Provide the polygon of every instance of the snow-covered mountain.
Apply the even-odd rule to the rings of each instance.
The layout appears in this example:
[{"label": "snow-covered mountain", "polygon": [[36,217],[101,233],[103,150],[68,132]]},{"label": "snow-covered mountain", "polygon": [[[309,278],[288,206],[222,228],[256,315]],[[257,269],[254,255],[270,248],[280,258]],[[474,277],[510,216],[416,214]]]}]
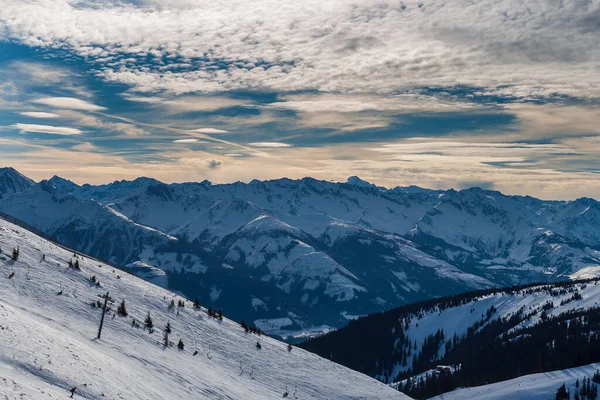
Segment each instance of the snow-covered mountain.
[{"label": "snow-covered mountain", "polygon": [[[194,308],[192,303],[175,294],[97,260],[61,247],[0,218],[0,396],[4,399],[44,399],[66,398],[71,387],[77,386],[75,398],[98,399],[280,399],[287,389],[288,398],[309,399],[408,399],[404,395],[382,383],[298,348],[288,351],[286,344],[267,337],[245,332],[239,324],[226,318],[222,320],[208,316],[206,308]],[[108,291],[113,302],[104,322],[101,339],[96,338],[102,311],[96,305]],[[164,332],[167,322],[172,328],[167,340],[174,345],[164,345]],[[115,314],[123,300],[128,316]],[[144,326],[148,312],[153,321],[153,330]],[[69,261],[78,263],[80,269],[69,268]],[[20,253],[14,260],[11,254],[17,247]],[[170,306],[172,300],[177,304],[182,300],[185,306]],[[183,349],[178,348],[179,339],[184,344]]]},{"label": "snow-covered mountain", "polygon": [[[460,399],[471,398],[494,399],[525,398],[546,399],[542,394],[554,393],[564,381],[573,387],[576,377],[583,378],[582,371],[586,371],[590,379],[598,366],[586,367],[581,371],[551,372],[600,362],[600,278],[549,284],[535,284],[516,287],[469,292],[454,296],[412,304],[358,319],[341,329],[305,342],[301,346],[325,357],[389,383],[415,398],[427,398],[449,391],[438,399]],[[535,385],[527,378],[517,378],[538,372]],[[565,380],[548,381],[548,377],[560,377]],[[359,345],[361,352],[348,352]],[[521,388],[514,383],[529,382]]]},{"label": "snow-covered mountain", "polygon": [[4,168],[0,168],[0,199],[7,197],[25,190],[33,186],[34,182],[30,179],[24,176],[14,169],[9,167]]},{"label": "snow-covered mountain", "polygon": [[206,181],[198,183],[164,184],[148,177],[102,185],[79,185],[56,176],[0,199],[0,210],[59,239],[65,244],[120,265],[127,265],[136,273],[173,290],[232,311],[232,317],[250,320],[277,335],[293,336],[316,327],[323,330],[344,325],[349,318],[383,310],[406,303],[480,288],[594,275],[600,270],[600,244],[599,203],[589,198],[568,202],[541,200],[479,189],[436,191],[413,186],[384,189],[352,176],[345,184],[311,179],[261,181],[216,185]]}]

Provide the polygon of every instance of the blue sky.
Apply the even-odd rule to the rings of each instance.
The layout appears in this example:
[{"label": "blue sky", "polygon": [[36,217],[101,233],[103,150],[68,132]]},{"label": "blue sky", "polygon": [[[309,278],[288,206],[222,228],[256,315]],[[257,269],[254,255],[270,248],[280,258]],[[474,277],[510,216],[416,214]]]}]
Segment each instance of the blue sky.
[{"label": "blue sky", "polygon": [[147,175],[167,182],[209,179],[214,182],[308,176],[339,181],[353,174],[383,186],[416,185],[434,188],[461,188],[477,185],[510,193],[565,199],[587,196],[599,198],[600,146],[600,45],[600,1],[530,1],[519,4],[508,0],[356,1],[225,0],[217,2],[194,0],[131,1],[5,0],[0,11],[0,155],[3,162],[38,180],[57,174],[80,183],[101,183]]}]

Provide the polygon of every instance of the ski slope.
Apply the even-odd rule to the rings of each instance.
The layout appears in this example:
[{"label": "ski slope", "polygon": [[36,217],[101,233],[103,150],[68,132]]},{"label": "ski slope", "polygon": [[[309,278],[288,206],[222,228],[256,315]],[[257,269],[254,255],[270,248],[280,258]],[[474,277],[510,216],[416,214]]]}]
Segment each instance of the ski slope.
[{"label": "ski slope", "polygon": [[591,378],[600,367],[600,363],[596,363],[580,367],[543,373],[522,376],[511,380],[496,383],[477,387],[460,389],[433,398],[430,400],[460,400],[467,399],[490,400],[549,400],[554,398],[558,387],[565,383],[567,390],[574,394],[576,380],[579,379],[580,385],[584,377]]},{"label": "ski slope", "polygon": [[[382,383],[298,348],[288,352],[287,345],[272,339],[245,332],[237,323],[226,319],[219,321],[208,316],[205,309],[194,309],[188,300],[184,308],[168,308],[172,298],[177,303],[181,298],[175,294],[88,257],[78,255],[81,272],[68,267],[69,260],[75,260],[73,253],[4,220],[0,220],[0,376],[0,399],[29,399],[66,398],[72,385],[78,387],[76,398],[99,399],[273,399],[282,397],[287,385],[288,398],[309,399],[408,399],[408,397]],[[101,339],[96,339],[101,310],[90,305],[108,290],[115,302],[106,318]],[[181,338],[186,345],[183,351],[163,345],[163,329],[168,320],[173,328],[169,339],[176,344]],[[151,333],[142,326],[148,311],[154,320],[155,332]],[[126,301],[128,317],[113,316],[122,299]],[[8,256],[17,245],[21,250],[17,262]],[[101,282],[101,288],[90,282],[91,275]],[[140,328],[132,327],[132,317],[140,323]],[[262,345],[262,349],[255,348],[258,340]]]}]

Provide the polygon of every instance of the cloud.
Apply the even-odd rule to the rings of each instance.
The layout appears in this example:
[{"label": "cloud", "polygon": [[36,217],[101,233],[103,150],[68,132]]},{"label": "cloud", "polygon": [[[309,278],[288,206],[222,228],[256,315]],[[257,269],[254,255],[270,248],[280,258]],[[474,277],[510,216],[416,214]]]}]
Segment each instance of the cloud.
[{"label": "cloud", "polygon": [[54,113],[44,112],[20,112],[21,115],[26,116],[32,118],[38,118],[42,119],[51,118],[56,118],[61,116],[59,115]]},{"label": "cloud", "polygon": [[210,134],[217,134],[226,133],[229,131],[213,128],[208,127],[204,128],[201,128],[193,130],[196,132]]},{"label": "cloud", "polygon": [[206,168],[213,170],[218,168],[225,163],[221,160],[210,158],[205,159],[192,157],[184,157],[179,160],[179,162],[184,165]]},{"label": "cloud", "polygon": [[32,100],[33,103],[42,104],[61,109],[66,109],[86,111],[99,111],[107,109],[88,102],[80,99],[68,97],[48,97],[35,100]]},{"label": "cloud", "polygon": [[291,147],[291,145],[286,143],[280,142],[255,142],[251,143],[247,144],[254,147],[265,148],[282,148]]},{"label": "cloud", "polygon": [[98,75],[109,81],[133,86],[132,91],[142,93],[184,93],[247,90],[389,93],[423,87],[454,87],[458,85],[484,88],[486,92],[526,98],[562,95],[586,98],[600,97],[600,50],[596,44],[600,29],[594,18],[598,11],[598,1],[564,0],[559,8],[552,2],[538,2],[534,8],[529,3],[506,0],[445,0],[438,2],[388,2],[326,0],[318,9],[312,3],[284,0],[275,7],[271,1],[262,0],[249,3],[236,0],[209,2],[198,0],[156,2],[104,2],[100,8],[94,1],[44,0],[28,1],[4,0],[0,16],[4,26],[1,35],[31,47],[70,51],[93,64]]},{"label": "cloud", "polygon": [[44,133],[48,134],[61,135],[79,135],[83,133],[81,130],[75,128],[63,127],[44,125],[30,124],[16,123],[11,126],[19,130],[23,133],[28,132]]},{"label": "cloud", "polygon": [[[119,132],[131,137],[149,136],[149,132],[131,123],[121,122],[108,122],[95,115],[92,115],[72,110],[60,110],[58,112],[61,117],[70,119],[75,123],[80,126],[93,128],[110,131]],[[104,118],[106,117],[102,116],[100,117]]]},{"label": "cloud", "polygon": [[310,113],[354,113],[366,111],[384,111],[398,113],[431,112],[446,112],[468,110],[482,107],[478,104],[454,100],[445,100],[432,96],[409,94],[386,96],[351,94],[317,94],[308,95],[291,95],[283,96],[280,101],[274,102],[264,106],[279,109],[284,109]]},{"label": "cloud", "polygon": [[187,139],[180,139],[172,141],[175,143],[195,143],[200,142],[200,140],[195,138],[189,138]]}]

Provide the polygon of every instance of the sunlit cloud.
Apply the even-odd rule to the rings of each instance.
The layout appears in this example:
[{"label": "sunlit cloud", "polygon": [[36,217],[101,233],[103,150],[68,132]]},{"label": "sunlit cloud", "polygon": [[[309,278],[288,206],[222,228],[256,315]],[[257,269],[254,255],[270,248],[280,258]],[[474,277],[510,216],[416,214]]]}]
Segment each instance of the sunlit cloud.
[{"label": "sunlit cloud", "polygon": [[225,130],[207,127],[203,128],[201,128],[193,130],[196,132],[210,134],[217,134],[226,133],[229,131]]},{"label": "sunlit cloud", "polygon": [[81,130],[75,128],[54,126],[45,125],[29,124],[17,123],[11,126],[19,130],[23,133],[28,132],[43,133],[57,135],[79,135],[83,133]]},{"label": "sunlit cloud", "polygon": [[195,138],[190,138],[188,139],[180,139],[172,141],[175,143],[196,143],[200,142],[200,140]]},{"label": "sunlit cloud", "polygon": [[56,118],[61,116],[59,115],[54,113],[44,112],[20,112],[21,115],[26,116],[32,118],[38,118],[42,119],[51,118]]},{"label": "sunlit cloud", "polygon": [[98,106],[89,102],[80,99],[68,97],[50,97],[46,98],[43,98],[32,100],[33,103],[46,105],[57,108],[62,109],[68,109],[86,111],[98,111],[105,110],[105,107]]},{"label": "sunlit cloud", "polygon": [[248,143],[250,146],[262,148],[282,148],[291,147],[291,145],[287,143],[279,142],[254,142],[252,143]]}]

